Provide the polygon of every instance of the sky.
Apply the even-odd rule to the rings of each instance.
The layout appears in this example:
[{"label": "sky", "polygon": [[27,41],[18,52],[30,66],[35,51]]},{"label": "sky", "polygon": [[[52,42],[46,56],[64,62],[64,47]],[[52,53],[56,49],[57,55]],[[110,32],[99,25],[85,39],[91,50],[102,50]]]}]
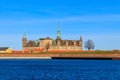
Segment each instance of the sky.
[{"label": "sky", "polygon": [[0,47],[10,47],[13,49],[18,50],[22,49],[22,37],[24,33],[26,33],[27,39],[30,40],[34,40],[48,36],[52,38],[52,39],[56,39],[57,35],[58,22],[59,24],[60,22],[61,36],[62,39],[66,39],[79,40],[81,35],[83,38],[83,49],[85,49],[84,47],[84,43],[89,39],[93,40],[95,44],[95,50],[109,50],[120,49],[120,1],[118,0],[0,0]]}]

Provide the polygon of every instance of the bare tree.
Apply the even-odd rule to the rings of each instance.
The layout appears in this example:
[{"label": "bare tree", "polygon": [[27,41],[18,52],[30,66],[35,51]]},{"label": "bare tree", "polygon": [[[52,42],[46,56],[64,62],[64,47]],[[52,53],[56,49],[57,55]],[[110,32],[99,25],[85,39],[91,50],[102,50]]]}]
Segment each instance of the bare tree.
[{"label": "bare tree", "polygon": [[50,47],[50,43],[48,42],[45,47],[46,49],[47,52]]},{"label": "bare tree", "polygon": [[87,40],[85,43],[85,48],[86,48],[90,51],[92,48],[93,50],[95,46],[92,40]]}]

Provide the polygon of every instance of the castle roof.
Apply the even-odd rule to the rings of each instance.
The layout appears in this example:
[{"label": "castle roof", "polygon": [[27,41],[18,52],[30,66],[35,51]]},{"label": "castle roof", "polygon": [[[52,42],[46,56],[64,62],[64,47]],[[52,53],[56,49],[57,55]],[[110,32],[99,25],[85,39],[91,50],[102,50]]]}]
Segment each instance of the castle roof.
[{"label": "castle roof", "polygon": [[39,44],[39,42],[33,41],[28,41],[28,43],[24,46],[27,47],[37,47]]},{"label": "castle roof", "polygon": [[38,40],[53,40],[49,37],[45,38],[41,38]]}]

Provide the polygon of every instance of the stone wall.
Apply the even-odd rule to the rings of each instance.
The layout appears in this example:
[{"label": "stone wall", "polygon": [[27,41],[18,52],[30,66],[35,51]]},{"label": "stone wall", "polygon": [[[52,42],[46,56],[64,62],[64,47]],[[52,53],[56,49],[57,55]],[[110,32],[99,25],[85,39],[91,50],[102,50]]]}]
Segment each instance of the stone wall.
[{"label": "stone wall", "polygon": [[62,53],[64,54],[61,53],[60,55],[60,53],[52,54],[53,53],[49,54],[46,53],[42,54],[36,54],[32,53],[34,54],[27,53],[29,54],[25,53],[10,53],[12,54],[6,53],[2,53],[4,54],[0,53],[0,57],[74,57],[78,58],[76,57],[82,58],[86,57],[87,58],[120,58],[120,54],[71,54],[73,53],[69,54],[64,53],[66,54]]},{"label": "stone wall", "polygon": [[62,50],[82,50],[82,47],[76,46],[55,46],[51,47],[51,49],[55,49]]}]

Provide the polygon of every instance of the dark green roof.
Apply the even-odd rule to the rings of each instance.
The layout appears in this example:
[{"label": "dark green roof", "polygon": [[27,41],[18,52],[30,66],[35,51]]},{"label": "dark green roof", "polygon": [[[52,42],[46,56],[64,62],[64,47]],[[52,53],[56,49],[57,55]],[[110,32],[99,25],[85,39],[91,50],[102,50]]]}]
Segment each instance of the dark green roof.
[{"label": "dark green roof", "polygon": [[0,47],[0,51],[5,51],[10,47]]}]

